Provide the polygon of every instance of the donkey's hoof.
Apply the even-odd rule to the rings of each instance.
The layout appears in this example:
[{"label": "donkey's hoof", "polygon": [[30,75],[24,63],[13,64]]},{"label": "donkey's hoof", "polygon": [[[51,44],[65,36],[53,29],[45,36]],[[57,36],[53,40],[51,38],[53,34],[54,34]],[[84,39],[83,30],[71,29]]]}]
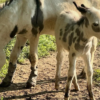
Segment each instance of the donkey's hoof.
[{"label": "donkey's hoof", "polygon": [[2,82],[0,85],[0,87],[9,87],[11,84],[11,82]]}]

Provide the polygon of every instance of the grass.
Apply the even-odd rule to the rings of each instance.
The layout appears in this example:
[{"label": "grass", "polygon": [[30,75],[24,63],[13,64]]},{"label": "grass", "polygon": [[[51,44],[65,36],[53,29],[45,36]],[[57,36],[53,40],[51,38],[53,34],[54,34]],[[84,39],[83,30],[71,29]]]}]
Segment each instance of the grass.
[{"label": "grass", "polygon": [[[46,56],[49,54],[49,51],[55,51],[56,49],[55,43],[55,39],[54,36],[46,35],[41,35],[39,40],[38,49],[38,54],[39,58]],[[10,54],[12,50],[16,40],[16,38],[13,39],[13,40],[9,42],[7,46],[6,46],[4,50],[6,54],[6,63],[2,68],[0,71],[0,77],[2,80],[3,76],[4,78],[7,72],[8,66],[9,62],[8,64],[9,60]],[[29,42],[27,42],[19,56],[18,61],[17,59],[17,63],[24,64],[25,60],[28,59],[29,51]]]},{"label": "grass", "polygon": [[96,69],[94,72],[93,78],[96,83],[99,84],[100,84],[100,69]]}]

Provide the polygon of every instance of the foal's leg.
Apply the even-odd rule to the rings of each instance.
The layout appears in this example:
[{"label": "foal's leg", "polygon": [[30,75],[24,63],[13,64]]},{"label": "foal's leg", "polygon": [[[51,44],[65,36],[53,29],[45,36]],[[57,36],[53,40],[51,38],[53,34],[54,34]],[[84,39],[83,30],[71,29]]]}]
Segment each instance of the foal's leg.
[{"label": "foal's leg", "polygon": [[[75,54],[73,53],[69,53],[69,64],[68,77],[66,86],[65,95],[65,100],[69,100],[69,95],[72,81],[76,72],[75,72],[76,58]],[[77,87],[78,87],[78,86],[77,85]]]},{"label": "foal's leg", "polygon": [[75,90],[78,91],[80,90],[79,86],[77,82],[77,80],[76,69],[75,70],[74,77],[72,82],[73,82]]},{"label": "foal's leg", "polygon": [[86,71],[87,83],[87,87],[90,99],[91,100],[95,100],[93,95],[92,88],[92,82],[93,70],[91,62],[91,55],[89,51],[86,55],[83,56],[85,57],[83,57],[86,64],[86,66],[85,71],[86,69],[85,73]]},{"label": "foal's leg", "polygon": [[[93,66],[94,54],[96,50],[97,44],[97,38],[95,36],[94,39],[93,38],[92,42],[91,55],[91,63]],[[84,68],[80,74],[80,77],[81,75],[84,79],[86,76],[86,72],[85,74]]]},{"label": "foal's leg", "polygon": [[38,62],[37,49],[39,38],[39,34],[36,35],[38,36],[31,36],[30,41],[29,39],[30,43],[30,51],[29,58],[31,65],[31,73],[29,77],[28,81],[26,85],[26,88],[29,88],[36,85],[37,76],[38,74],[38,69],[37,64]]},{"label": "foal's leg", "polygon": [[57,61],[57,66],[55,79],[55,89],[57,89],[58,91],[59,86],[60,74],[62,61],[63,59],[63,52],[61,46],[57,46],[57,48],[58,52],[56,57]]},{"label": "foal's leg", "polygon": [[10,85],[11,83],[12,78],[15,70],[16,69],[16,65],[17,59],[23,47],[26,42],[27,39],[25,38],[21,35],[17,35],[17,37],[15,45],[11,53],[10,57],[10,61],[8,69],[8,72],[6,76],[0,85],[2,87],[6,87]]},{"label": "foal's leg", "polygon": [[92,42],[91,55],[91,63],[93,67],[94,54],[96,50],[97,44],[97,38],[95,36]]}]

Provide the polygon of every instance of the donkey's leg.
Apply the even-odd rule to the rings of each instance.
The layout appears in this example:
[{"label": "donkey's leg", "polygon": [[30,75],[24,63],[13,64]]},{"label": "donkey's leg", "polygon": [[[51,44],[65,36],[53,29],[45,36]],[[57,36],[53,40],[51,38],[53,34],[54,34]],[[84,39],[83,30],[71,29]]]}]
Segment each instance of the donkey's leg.
[{"label": "donkey's leg", "polygon": [[0,86],[5,87],[9,86],[11,83],[12,78],[15,70],[16,69],[16,65],[17,59],[23,47],[26,42],[27,39],[25,38],[21,35],[17,35],[17,37],[15,45],[11,53],[10,57],[10,61],[8,69],[8,72],[6,76],[0,85]]},{"label": "donkey's leg", "polygon": [[69,65],[68,76],[66,88],[65,93],[65,100],[69,100],[69,95],[72,81],[74,77],[75,73],[75,69],[76,61],[76,57],[74,53],[69,53],[69,62],[70,64]]},{"label": "donkey's leg", "polygon": [[86,69],[85,67],[86,72],[87,82],[87,87],[90,99],[91,100],[95,100],[93,95],[92,86],[92,82],[93,70],[91,62],[91,55],[89,51],[86,55],[83,56],[85,57],[83,57],[86,64]]},{"label": "donkey's leg", "polygon": [[59,89],[59,84],[60,76],[61,66],[63,58],[63,52],[61,46],[58,46],[57,44],[57,48],[58,52],[56,57],[57,61],[57,66],[55,79],[55,89],[59,90],[57,89]]},{"label": "donkey's leg", "polygon": [[[93,65],[94,53],[96,51],[97,43],[97,38],[95,36],[92,41],[92,42],[91,55],[91,64]],[[84,79],[86,76],[86,74],[84,68],[80,74],[80,77],[81,75]]]},{"label": "donkey's leg", "polygon": [[26,85],[26,88],[29,88],[36,85],[36,83],[38,72],[37,61],[38,63],[37,49],[39,38],[39,34],[36,36],[31,36],[30,41],[29,39],[30,43],[30,51],[29,58],[31,65],[31,73],[29,77],[28,81]]}]

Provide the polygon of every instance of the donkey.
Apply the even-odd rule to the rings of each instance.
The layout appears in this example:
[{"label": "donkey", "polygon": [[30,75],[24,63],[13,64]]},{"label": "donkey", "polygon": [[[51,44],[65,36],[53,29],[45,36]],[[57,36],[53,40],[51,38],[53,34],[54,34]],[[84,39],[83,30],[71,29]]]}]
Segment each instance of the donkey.
[{"label": "donkey", "polygon": [[100,10],[97,9],[93,7],[88,8],[84,5],[82,4],[81,6],[77,6],[75,2],[74,3],[74,4],[78,11],[81,12],[82,16],[79,17],[78,15],[79,14],[74,11],[63,11],[59,16],[56,23],[55,32],[56,41],[58,53],[57,54],[57,68],[56,75],[55,88],[58,89],[59,85],[60,69],[63,56],[62,53],[63,49],[68,50],[69,52],[69,66],[67,82],[65,92],[65,100],[69,100],[69,94],[71,86],[72,81],[73,79],[74,86],[76,90],[80,90],[79,87],[78,82],[77,84],[76,70],[75,66],[76,62],[76,57],[81,56],[84,60],[86,65],[85,69],[87,80],[87,87],[90,99],[91,100],[95,100],[93,95],[92,88],[92,80],[93,72],[91,60],[92,60],[91,50],[93,43],[94,39],[95,41],[95,37],[96,37],[100,38]]},{"label": "donkey", "polygon": [[[12,82],[12,77],[16,68],[16,65],[17,59],[21,51],[27,40],[30,42],[30,51],[29,58],[31,65],[31,73],[27,82],[26,87],[29,88],[36,85],[36,81],[38,72],[37,62],[38,64],[37,48],[38,44],[39,36],[43,34],[49,34],[54,35],[55,33],[54,34],[55,25],[57,17],[61,12],[62,11],[66,9],[77,9],[72,5],[72,1],[74,0],[10,0],[10,3],[6,3],[8,4],[1,10],[0,11],[0,69],[5,63],[5,61],[6,57],[4,51],[3,53],[3,49],[12,38],[16,35],[16,42],[14,47],[12,51],[10,56],[10,60],[7,74],[0,85],[1,87],[5,87],[9,86]],[[91,6],[90,2],[87,0],[76,0],[77,3],[80,4],[82,3],[89,7]]]}]

